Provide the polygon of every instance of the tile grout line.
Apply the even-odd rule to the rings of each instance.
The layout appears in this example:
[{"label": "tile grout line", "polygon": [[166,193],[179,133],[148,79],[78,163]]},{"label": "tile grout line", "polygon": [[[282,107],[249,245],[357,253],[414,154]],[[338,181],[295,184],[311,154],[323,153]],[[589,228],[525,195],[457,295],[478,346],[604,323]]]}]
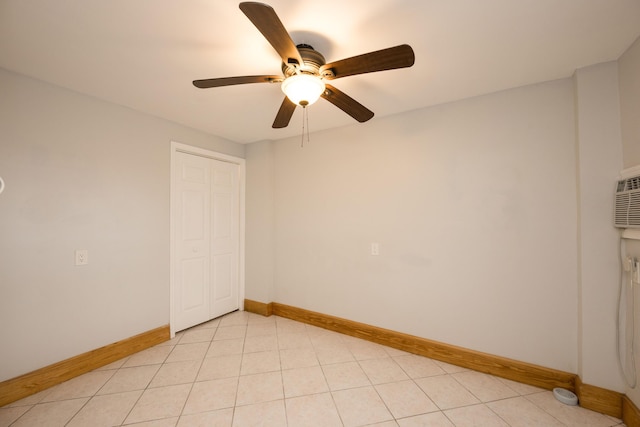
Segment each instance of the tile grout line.
[{"label": "tile grout line", "polygon": [[[201,370],[209,350],[213,344],[213,338],[217,332],[218,326],[216,324],[215,330],[201,360],[198,368],[194,378],[190,386],[189,391],[177,417],[176,426],[179,424],[182,417],[187,404],[192,393],[195,385],[198,379],[199,374]],[[167,356],[164,363],[158,371],[159,373],[168,358],[173,351],[173,349]],[[179,345],[179,344],[183,337],[181,338],[175,346]],[[153,383],[153,378],[152,380],[149,384]]]}]

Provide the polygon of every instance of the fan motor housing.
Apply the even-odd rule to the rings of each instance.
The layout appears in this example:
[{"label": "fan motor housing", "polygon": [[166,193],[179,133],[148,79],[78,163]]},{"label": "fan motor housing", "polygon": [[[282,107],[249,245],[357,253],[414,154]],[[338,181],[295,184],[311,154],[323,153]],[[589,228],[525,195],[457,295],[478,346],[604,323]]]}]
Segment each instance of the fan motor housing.
[{"label": "fan motor housing", "polygon": [[311,46],[306,44],[297,44],[297,48],[305,64],[298,66],[295,64],[282,63],[282,71],[285,77],[289,77],[298,73],[298,69],[303,73],[315,75],[319,75],[319,70],[321,66],[325,65],[326,61],[323,55]]}]

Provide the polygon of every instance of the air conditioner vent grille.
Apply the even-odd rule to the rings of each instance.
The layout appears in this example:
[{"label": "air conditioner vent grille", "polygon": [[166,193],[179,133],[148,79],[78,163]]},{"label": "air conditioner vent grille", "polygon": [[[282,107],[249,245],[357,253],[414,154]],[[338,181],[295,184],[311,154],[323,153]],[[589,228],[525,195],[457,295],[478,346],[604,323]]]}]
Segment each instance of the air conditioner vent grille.
[{"label": "air conditioner vent grille", "polygon": [[614,222],[616,227],[629,228],[640,228],[640,176],[636,176],[618,181],[615,202]]},{"label": "air conditioner vent grille", "polygon": [[640,176],[636,177],[630,178],[626,180],[626,189],[627,191],[640,189]]},{"label": "air conditioner vent grille", "polygon": [[628,224],[634,226],[640,226],[640,191],[630,193],[629,209]]}]

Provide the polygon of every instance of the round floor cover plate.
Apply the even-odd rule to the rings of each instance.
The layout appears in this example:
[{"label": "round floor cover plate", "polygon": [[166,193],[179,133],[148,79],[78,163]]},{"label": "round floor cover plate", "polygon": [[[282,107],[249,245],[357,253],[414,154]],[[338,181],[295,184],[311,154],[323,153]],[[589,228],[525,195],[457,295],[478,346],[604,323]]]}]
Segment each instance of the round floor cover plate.
[{"label": "round floor cover plate", "polygon": [[554,388],[553,393],[556,399],[565,404],[568,405],[574,406],[578,404],[578,399],[576,395],[572,392],[568,390],[561,388]]}]

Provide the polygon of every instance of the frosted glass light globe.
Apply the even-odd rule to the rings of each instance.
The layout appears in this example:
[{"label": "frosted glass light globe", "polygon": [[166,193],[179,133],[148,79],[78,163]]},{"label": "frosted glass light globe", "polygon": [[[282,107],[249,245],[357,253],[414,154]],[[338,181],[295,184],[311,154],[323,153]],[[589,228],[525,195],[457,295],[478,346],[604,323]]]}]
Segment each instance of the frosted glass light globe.
[{"label": "frosted glass light globe", "polygon": [[281,86],[282,90],[292,103],[305,107],[312,104],[317,101],[325,89],[325,84],[319,77],[308,74],[297,74],[287,78],[283,81]]}]

